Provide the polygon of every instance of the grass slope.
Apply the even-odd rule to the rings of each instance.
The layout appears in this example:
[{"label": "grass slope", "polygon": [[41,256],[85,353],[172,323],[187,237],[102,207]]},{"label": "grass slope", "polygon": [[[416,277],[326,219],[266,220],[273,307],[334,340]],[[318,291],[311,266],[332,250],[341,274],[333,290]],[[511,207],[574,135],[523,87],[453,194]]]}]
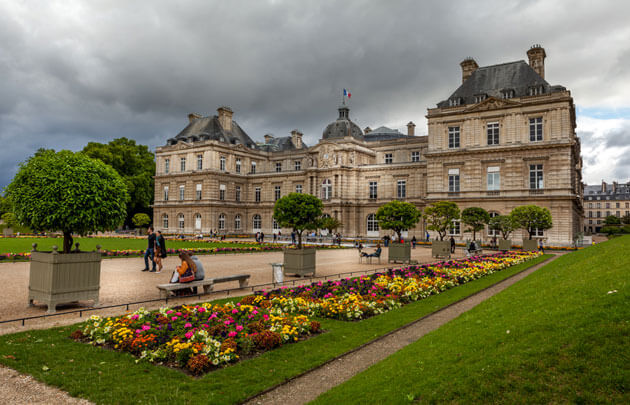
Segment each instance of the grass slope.
[{"label": "grass slope", "polygon": [[445,403],[630,403],[630,284],[628,280],[630,236],[616,239],[557,259],[518,283],[341,385],[320,396],[314,403]]},{"label": "grass slope", "polygon": [[0,337],[0,362],[23,373],[31,374],[40,381],[59,387],[74,396],[87,398],[95,403],[204,403],[221,404],[238,403],[253,395],[321,364],[388,332],[463,298],[547,259],[546,255],[411,304],[390,312],[358,322],[346,322],[327,319],[321,319],[322,326],[327,332],[303,342],[284,346],[255,358],[217,370],[197,379],[188,376],[178,371],[144,363],[137,363],[131,355],[101,349],[72,341],[68,336],[77,326],[31,331]]}]

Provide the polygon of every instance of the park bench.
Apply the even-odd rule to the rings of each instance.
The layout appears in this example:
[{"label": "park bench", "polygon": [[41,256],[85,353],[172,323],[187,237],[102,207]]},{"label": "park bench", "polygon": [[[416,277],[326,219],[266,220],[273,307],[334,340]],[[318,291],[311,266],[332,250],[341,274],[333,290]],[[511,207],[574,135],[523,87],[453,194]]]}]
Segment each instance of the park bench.
[{"label": "park bench", "polygon": [[475,244],[476,248],[477,249],[471,250],[470,249],[470,242],[467,243],[466,251],[470,253],[472,255],[477,255],[482,254],[483,251],[481,245],[479,244]]},{"label": "park bench", "polygon": [[215,284],[234,281],[239,281],[239,288],[247,287],[250,274],[238,274],[229,276],[213,278],[184,283],[176,283],[160,284],[156,286],[160,291],[161,298],[165,298],[169,296],[169,292],[175,294],[175,291],[197,287],[203,287],[204,294],[206,294],[213,290]]},{"label": "park bench", "polygon": [[372,259],[377,258],[379,264],[381,263],[380,258],[382,251],[377,254],[374,252],[365,256],[364,256],[362,251],[360,249],[359,251],[359,263],[362,263],[362,260],[365,259],[367,263],[371,264],[372,263]]}]

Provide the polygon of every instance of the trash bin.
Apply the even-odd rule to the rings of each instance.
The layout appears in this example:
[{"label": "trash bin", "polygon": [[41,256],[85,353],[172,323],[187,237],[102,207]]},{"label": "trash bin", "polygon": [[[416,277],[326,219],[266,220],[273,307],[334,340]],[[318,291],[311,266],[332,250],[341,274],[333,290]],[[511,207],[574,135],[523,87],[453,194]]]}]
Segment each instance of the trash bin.
[{"label": "trash bin", "polygon": [[282,283],[284,278],[283,269],[283,263],[271,263],[272,269],[272,279],[274,283]]}]

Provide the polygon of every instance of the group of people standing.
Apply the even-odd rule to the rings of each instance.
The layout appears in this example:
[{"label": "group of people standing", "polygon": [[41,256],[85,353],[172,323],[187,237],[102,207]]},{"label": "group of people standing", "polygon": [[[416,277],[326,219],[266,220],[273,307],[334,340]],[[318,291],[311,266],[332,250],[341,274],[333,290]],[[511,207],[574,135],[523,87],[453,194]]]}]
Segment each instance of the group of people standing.
[{"label": "group of people standing", "polygon": [[[160,273],[163,268],[162,259],[167,257],[167,251],[164,237],[160,231],[154,232],[154,227],[149,227],[147,232],[148,234],[148,245],[144,255],[145,267],[141,270],[151,272]],[[152,269],[149,271],[149,257],[152,263]]]}]

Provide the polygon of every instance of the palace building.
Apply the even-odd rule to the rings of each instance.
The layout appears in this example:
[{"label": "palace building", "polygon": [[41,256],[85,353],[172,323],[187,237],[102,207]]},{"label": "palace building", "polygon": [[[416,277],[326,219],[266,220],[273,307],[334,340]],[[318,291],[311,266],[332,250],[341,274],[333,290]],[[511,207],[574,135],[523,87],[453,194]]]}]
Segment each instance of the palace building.
[{"label": "palace building", "polygon": [[[338,230],[345,236],[381,237],[387,233],[379,229],[375,214],[379,206],[394,199],[411,202],[421,209],[434,201],[447,200],[456,202],[461,209],[472,206],[483,207],[493,215],[508,214],[516,205],[533,204],[550,208],[555,227],[537,234],[549,244],[569,245],[582,229],[583,221],[580,143],[575,133],[575,109],[570,92],[563,87],[549,85],[544,77],[545,50],[535,45],[527,53],[529,60],[481,67],[470,57],[462,62],[462,84],[445,100],[428,110],[428,136],[415,136],[415,125],[409,121],[406,134],[384,127],[362,129],[351,120],[349,106],[342,104],[338,109],[338,118],[326,126],[318,143],[312,146],[305,145],[301,131],[294,130],[286,137],[264,136],[264,142],[255,142],[233,119],[233,111],[227,107],[220,107],[215,116],[188,115],[189,123],[182,131],[156,150],[154,222],[157,227],[169,233],[218,233],[238,234],[290,232],[279,228],[272,215],[275,200],[291,192],[311,193],[322,199],[325,214],[338,218],[344,225]],[[462,225],[455,222],[451,233],[458,239],[471,238]],[[424,239],[426,225],[421,222],[407,233]],[[491,231],[485,230],[483,238],[491,237]]]}]

